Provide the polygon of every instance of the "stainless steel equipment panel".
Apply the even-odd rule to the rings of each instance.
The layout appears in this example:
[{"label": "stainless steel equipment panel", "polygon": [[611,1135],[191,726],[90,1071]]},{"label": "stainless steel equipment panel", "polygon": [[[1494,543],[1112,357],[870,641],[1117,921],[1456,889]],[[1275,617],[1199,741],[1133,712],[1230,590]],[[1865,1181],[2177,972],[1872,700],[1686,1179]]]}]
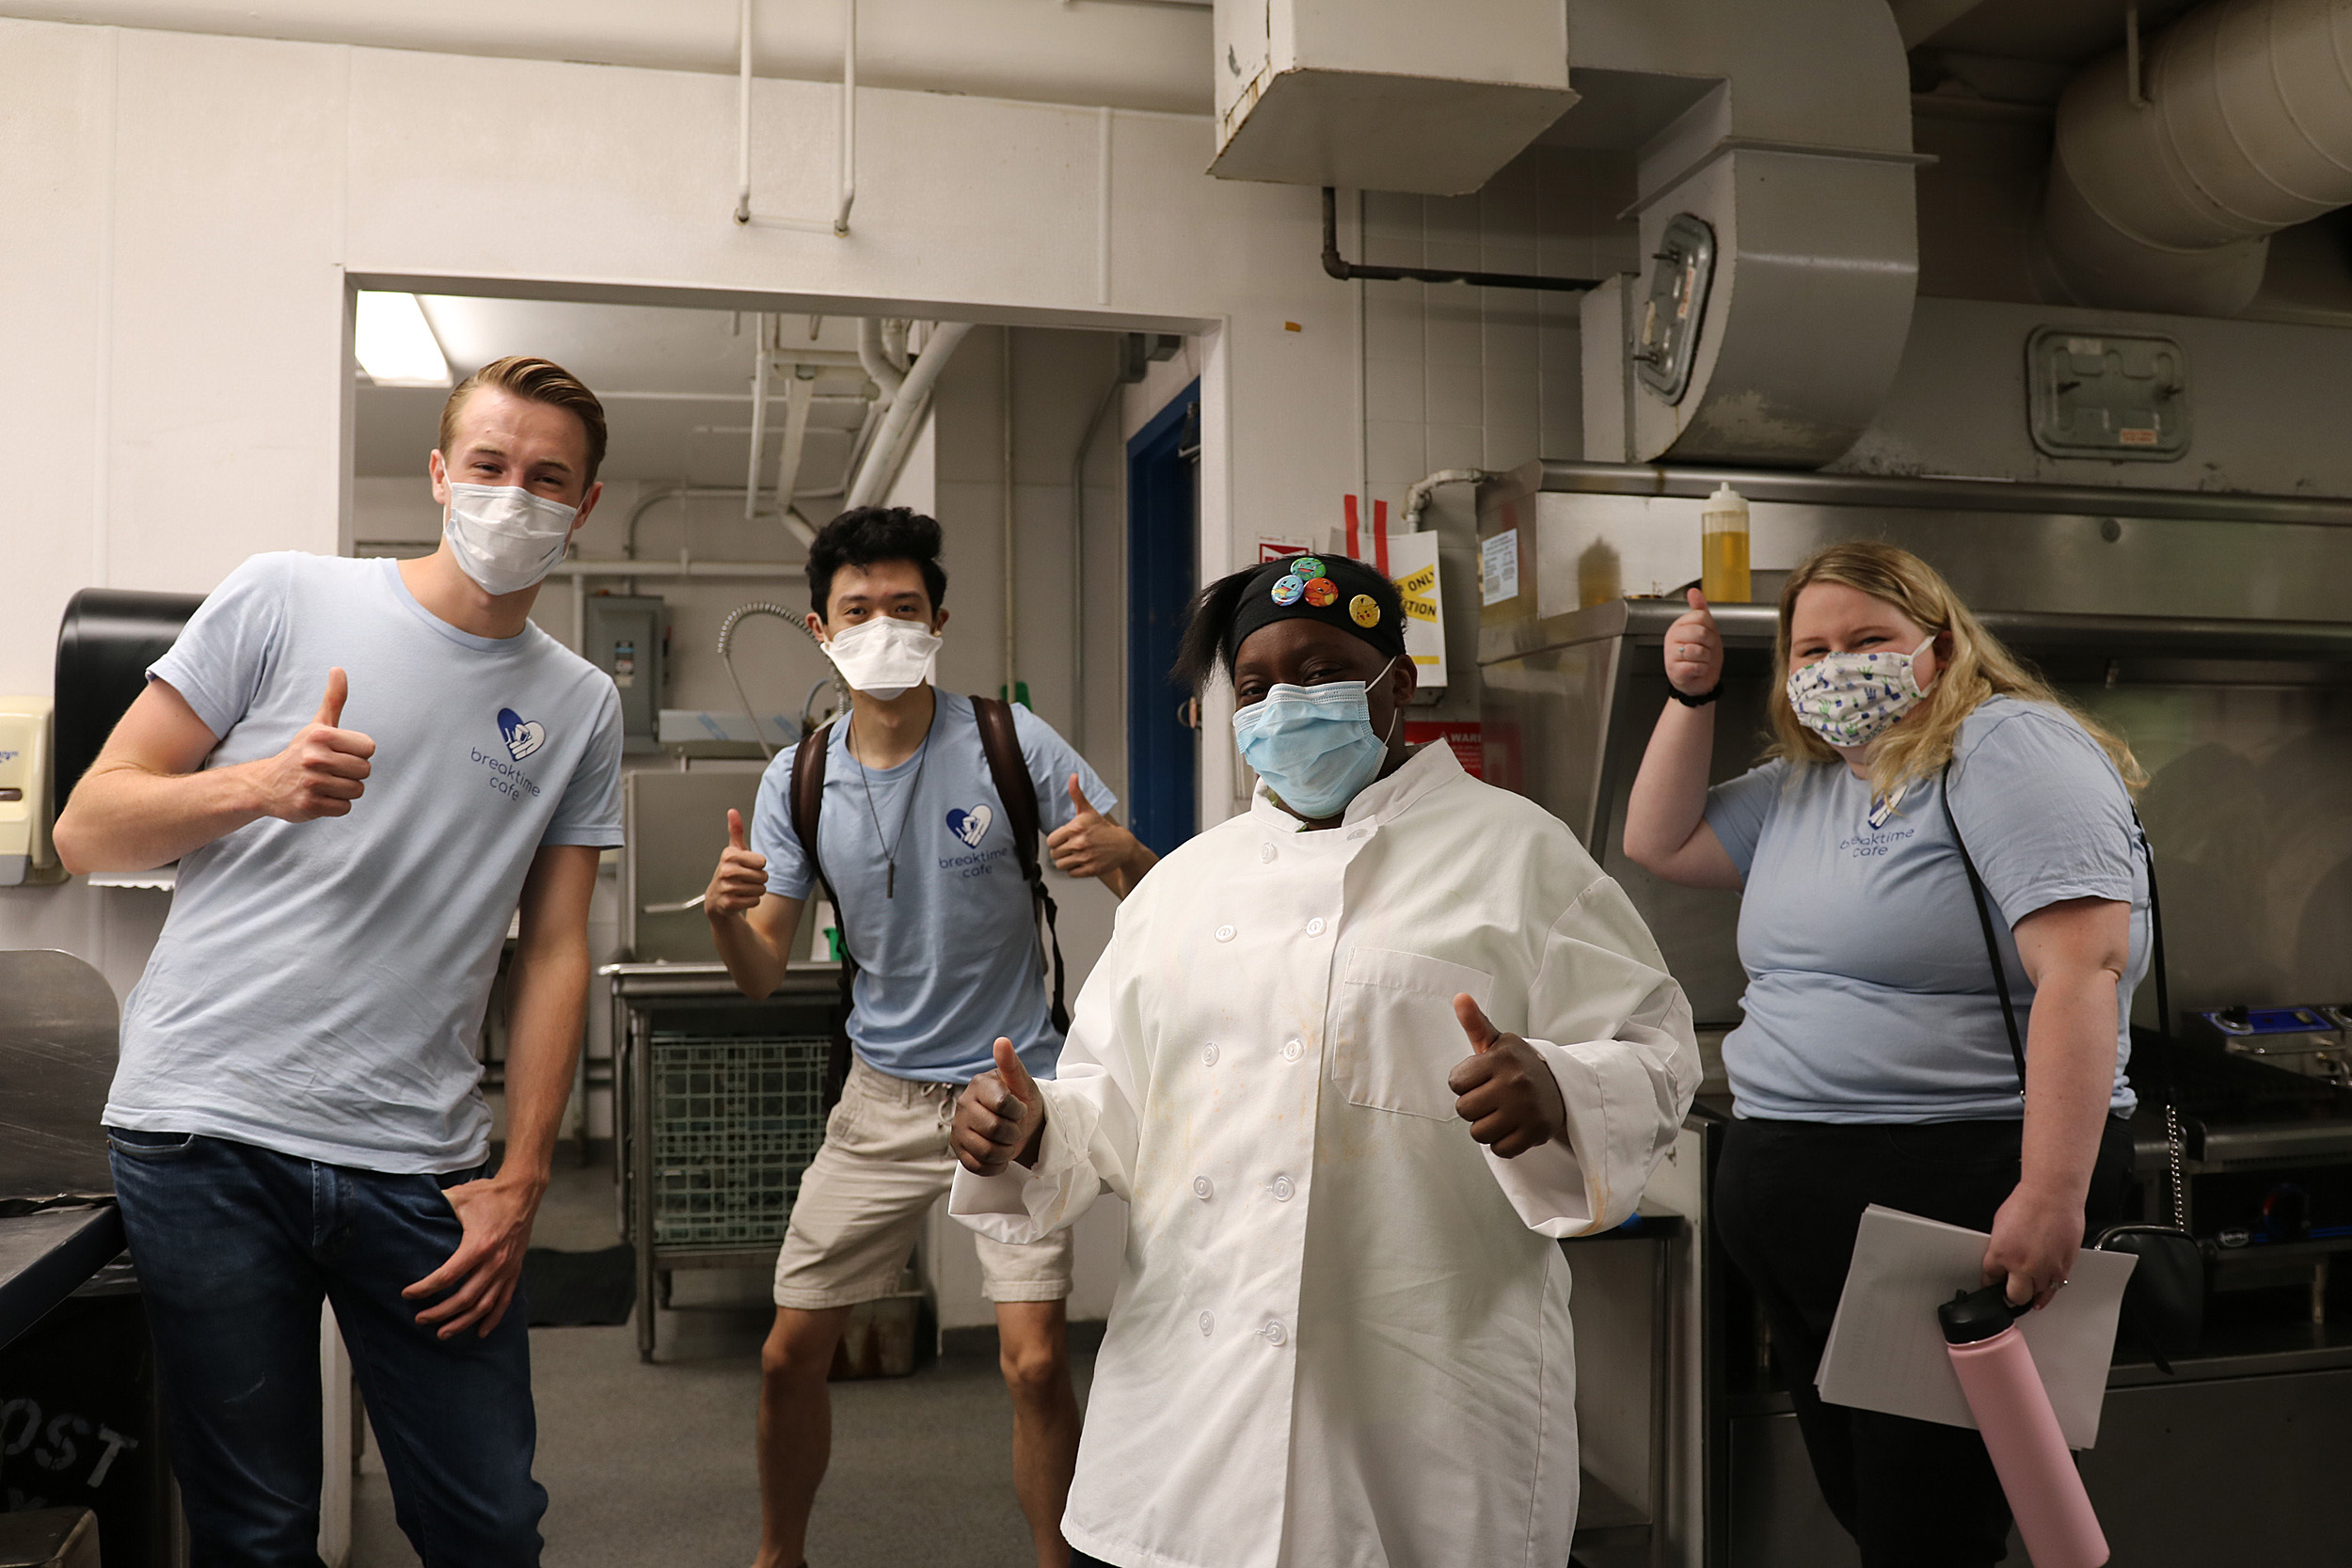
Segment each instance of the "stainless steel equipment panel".
[{"label": "stainless steel equipment panel", "polygon": [[[1736,896],[1665,887],[1625,861],[1617,843],[1625,798],[1665,691],[1658,650],[1680,599],[1622,599],[1579,607],[1594,589],[1671,588],[1697,575],[1699,499],[1723,477],[1752,497],[1759,594],[1819,544],[1864,535],[1911,546],[1940,567],[1988,625],[2086,709],[2125,736],[2153,777],[2138,804],[2162,865],[2175,1006],[2195,1010],[2251,998],[2352,995],[2352,625],[2344,620],[2341,584],[2352,578],[2352,502],[1936,482],[1542,465],[1482,492],[1482,533],[1517,527],[1521,573],[1536,577],[1539,594],[1488,610],[1480,636],[1490,778],[1524,791],[1569,823],[1636,899],[1705,1021],[1737,1018]],[[1730,657],[1716,753],[1716,778],[1735,775],[1759,754],[1774,608],[1719,606]]]},{"label": "stainless steel equipment panel", "polygon": [[707,922],[700,908],[647,911],[646,905],[675,905],[702,894],[727,839],[727,809],[738,809],[749,824],[761,775],[754,769],[713,769],[684,772],[645,769],[625,775],[620,937],[623,950],[639,961],[709,962],[714,957]]}]

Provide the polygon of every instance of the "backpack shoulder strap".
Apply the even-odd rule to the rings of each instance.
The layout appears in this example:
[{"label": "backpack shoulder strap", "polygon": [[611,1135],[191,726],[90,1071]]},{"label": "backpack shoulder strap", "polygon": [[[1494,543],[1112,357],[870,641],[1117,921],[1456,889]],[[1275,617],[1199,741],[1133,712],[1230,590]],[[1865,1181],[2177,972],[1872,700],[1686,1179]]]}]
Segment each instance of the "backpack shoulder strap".
[{"label": "backpack shoulder strap", "polygon": [[848,1030],[857,967],[847,940],[847,922],[837,895],[825,874],[818,850],[820,816],[834,720],[803,737],[794,756],[788,797],[789,818],[795,834],[825,896],[833,904],[840,954],[837,1003],[834,1011],[826,1079],[820,1100],[827,1112],[839,1099],[851,1062],[852,1049]]},{"label": "backpack shoulder strap", "polygon": [[1043,916],[1043,942],[1051,953],[1053,973],[1051,1017],[1056,1029],[1066,1036],[1069,1024],[1065,997],[1064,965],[1058,945],[1057,907],[1043,881],[1038,849],[1041,822],[1035,788],[1020,741],[1010,705],[1004,700],[977,695],[970,698],[992,780],[1005,810],[1024,880],[1030,889],[1035,910]]},{"label": "backpack shoulder strap", "polygon": [[818,848],[819,822],[833,721],[829,721],[803,738],[795,754],[790,782],[788,803],[791,825],[807,859],[822,879]]},{"label": "backpack shoulder strap", "polygon": [[1041,825],[1034,785],[1028,771],[1009,704],[1002,700],[975,695],[971,700],[992,781],[1005,808],[1025,879],[1034,883],[1041,877],[1036,842]]}]

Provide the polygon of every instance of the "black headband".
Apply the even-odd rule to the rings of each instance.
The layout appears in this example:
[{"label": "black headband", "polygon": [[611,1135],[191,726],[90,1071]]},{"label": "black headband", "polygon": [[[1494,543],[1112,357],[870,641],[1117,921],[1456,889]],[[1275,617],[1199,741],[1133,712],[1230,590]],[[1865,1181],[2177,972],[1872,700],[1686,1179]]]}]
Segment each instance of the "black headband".
[{"label": "black headband", "polygon": [[1405,653],[1403,601],[1399,592],[1388,578],[1373,567],[1348,557],[1306,555],[1273,562],[1261,568],[1243,590],[1224,641],[1228,669],[1232,668],[1244,641],[1254,631],[1276,621],[1293,618],[1312,619],[1354,635],[1393,659]]}]

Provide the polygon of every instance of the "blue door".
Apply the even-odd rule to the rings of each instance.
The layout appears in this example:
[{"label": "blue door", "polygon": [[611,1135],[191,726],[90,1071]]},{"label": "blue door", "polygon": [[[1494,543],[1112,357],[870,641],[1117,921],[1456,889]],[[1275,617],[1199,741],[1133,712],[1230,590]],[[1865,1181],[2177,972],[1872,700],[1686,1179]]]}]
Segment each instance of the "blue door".
[{"label": "blue door", "polygon": [[1199,383],[1194,381],[1128,442],[1128,797],[1132,830],[1152,849],[1165,855],[1190,837],[1196,830],[1197,731],[1184,721],[1187,693],[1169,681],[1189,601],[1197,587]]}]

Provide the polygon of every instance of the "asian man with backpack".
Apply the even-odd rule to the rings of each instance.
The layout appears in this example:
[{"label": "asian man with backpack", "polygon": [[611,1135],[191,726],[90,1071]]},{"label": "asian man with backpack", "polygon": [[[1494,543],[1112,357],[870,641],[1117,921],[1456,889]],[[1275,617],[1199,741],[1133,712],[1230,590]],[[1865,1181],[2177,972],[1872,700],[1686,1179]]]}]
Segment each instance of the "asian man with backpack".
[{"label": "asian man with backpack", "polygon": [[[801,1568],[809,1513],[830,1453],[830,1410],[824,1382],[851,1306],[893,1292],[924,1221],[956,1168],[947,1139],[959,1090],[991,1065],[1003,1019],[1026,1067],[1050,1076],[1066,1029],[1057,944],[1050,996],[1038,932],[1054,911],[1037,860],[1041,830],[1058,870],[1100,879],[1122,899],[1156,857],[1108,816],[1117,802],[1078,752],[1025,706],[936,690],[931,680],[946,622],[940,524],[905,507],[844,512],[819,531],[808,553],[812,627],[852,692],[850,712],[772,762],[762,780],[748,833],[738,813],[704,901],[719,954],[745,995],[764,998],[782,979],[804,900],[820,880],[834,901],[851,985],[846,1032],[853,1053],[820,1149],[804,1174],[776,1269],[776,1322],[764,1349],[759,1435],[764,1521],[758,1568]],[[1065,1233],[1029,1245],[977,1241],[985,1291],[996,1304],[1003,1370],[1014,1402],[1014,1483],[1043,1568],[1069,1562],[1058,1528],[1080,1432],[1064,1338],[1073,1255]]]}]

